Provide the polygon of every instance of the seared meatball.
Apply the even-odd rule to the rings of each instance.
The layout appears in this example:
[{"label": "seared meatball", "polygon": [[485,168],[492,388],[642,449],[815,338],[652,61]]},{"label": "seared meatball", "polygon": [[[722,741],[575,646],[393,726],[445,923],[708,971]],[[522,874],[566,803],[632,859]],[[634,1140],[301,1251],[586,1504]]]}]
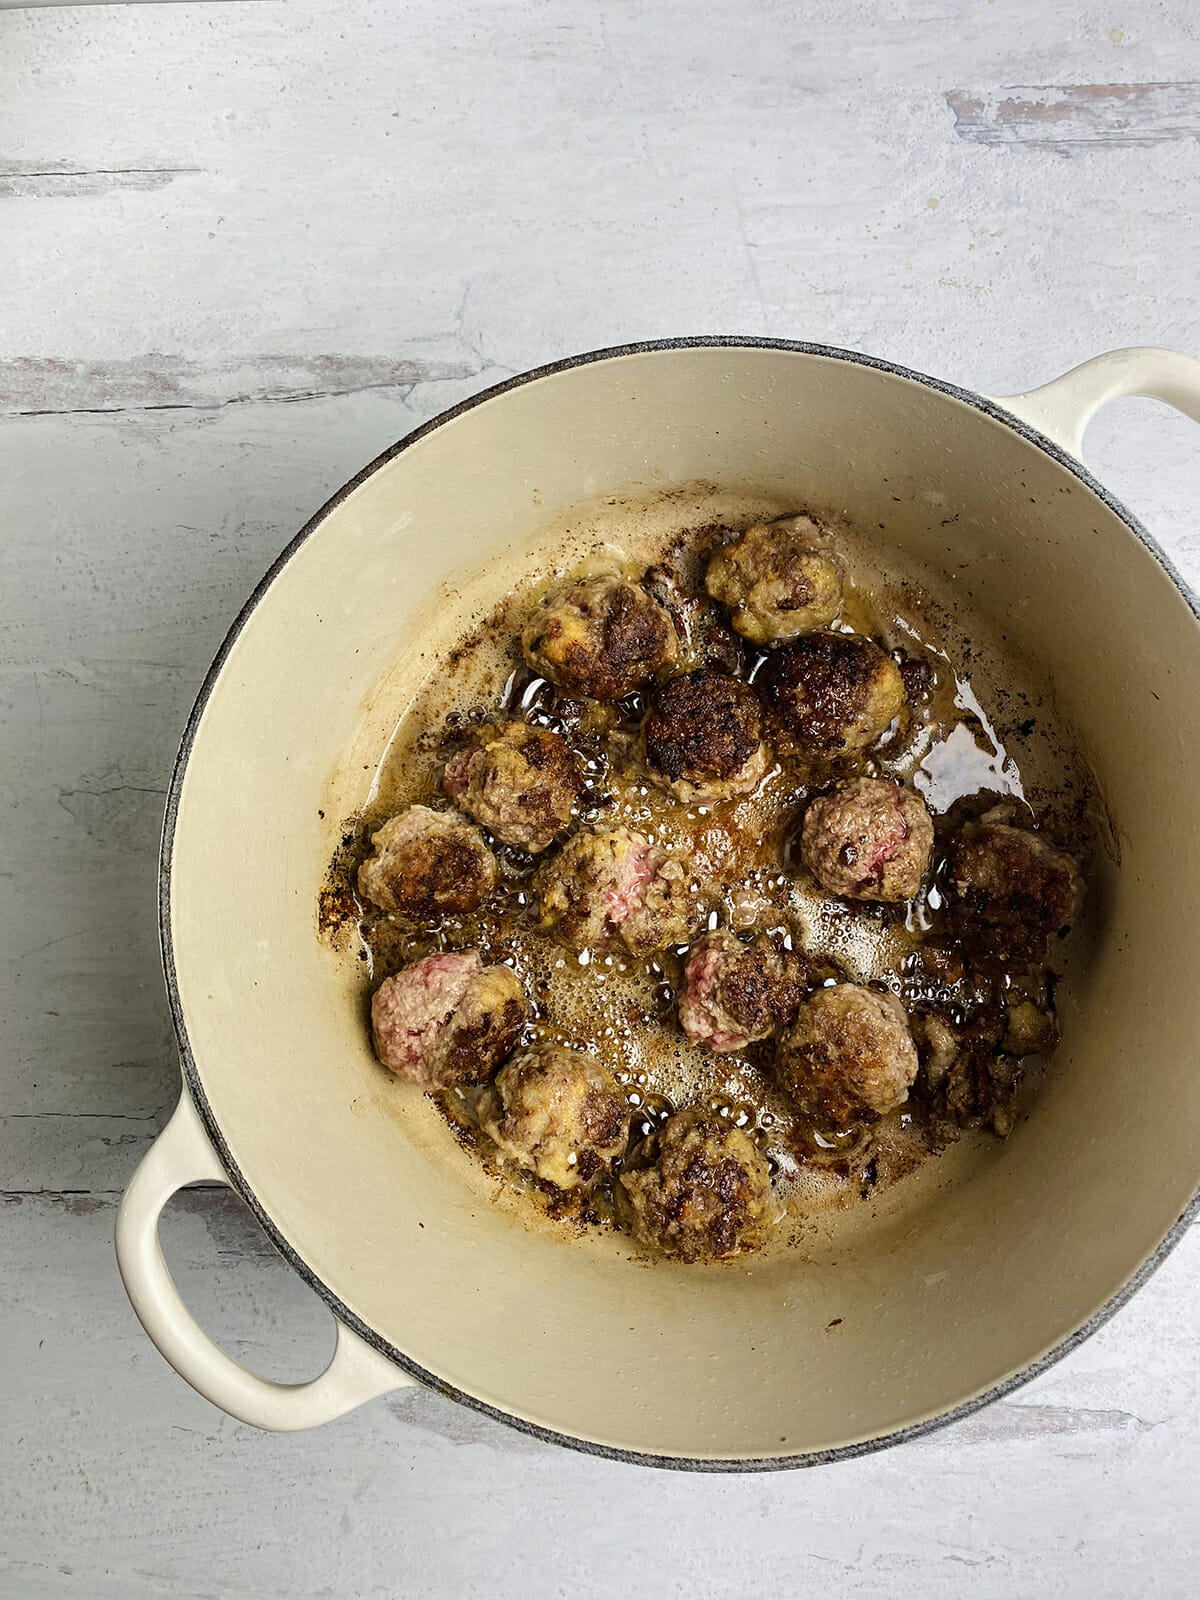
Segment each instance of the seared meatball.
[{"label": "seared meatball", "polygon": [[360,865],[357,878],[359,894],[386,912],[402,913],[414,919],[464,913],[476,910],[496,886],[497,863],[475,827],[456,814],[438,812],[416,804],[393,817],[372,835],[374,854]]},{"label": "seared meatball", "polygon": [[793,1017],[801,996],[800,963],[790,952],[780,952],[764,934],[747,945],[726,929],[709,932],[692,948],[687,962],[678,1006],[680,1025],[688,1038],[717,1052],[740,1050],[750,1043],[764,1038]]},{"label": "seared meatball", "polygon": [[890,902],[909,900],[917,893],[930,859],[934,838],[932,821],[921,796],[892,779],[855,778],[838,785],[831,793],[813,799],[805,813],[801,836],[801,859],[816,881],[832,894],[863,900]]},{"label": "seared meatball", "polygon": [[398,1075],[429,1090],[479,1082],[487,1078],[513,1049],[527,1017],[527,1003],[519,978],[504,965],[484,966],[477,950],[454,953],[435,953],[416,961],[384,981],[373,997],[371,1011],[375,1050],[380,1062]]},{"label": "seared meatball", "polygon": [[546,1045],[521,1051],[501,1071],[479,1099],[478,1112],[481,1126],[507,1159],[565,1190],[593,1181],[623,1150],[627,1141],[630,1105],[609,1072],[596,1058],[561,1046]]},{"label": "seared meatball", "polygon": [[861,751],[876,743],[905,705],[904,683],[897,664],[869,639],[853,634],[816,633],[770,653],[756,686],[802,753],[828,758]]},{"label": "seared meatball", "polygon": [[917,1073],[918,1059],[903,1005],[895,996],[849,983],[842,983],[816,991],[801,1007],[796,1023],[781,1039],[776,1058],[776,1071],[781,1084],[801,1111],[820,1126],[839,1130],[870,1121],[902,1104]]},{"label": "seared meatball", "polygon": [[838,615],[842,602],[842,576],[839,562],[822,540],[820,531],[810,518],[800,515],[751,526],[736,542],[717,550],[710,560],[705,581],[709,595],[729,606],[734,629],[760,645],[786,640],[826,627]]},{"label": "seared meatball", "polygon": [[707,667],[669,680],[654,692],[642,725],[645,762],[652,777],[684,803],[706,805],[751,793],[768,768],[769,752],[761,737],[761,711],[753,690],[743,681]]},{"label": "seared meatball", "polygon": [[442,787],[457,803],[500,840],[532,854],[542,852],[569,824],[583,784],[573,756],[562,735],[518,721],[508,721],[484,726],[469,745],[446,764]]},{"label": "seared meatball", "polygon": [[534,883],[541,905],[541,924],[574,950],[605,950],[617,938],[631,954],[642,955],[687,941],[703,913],[687,863],[625,826],[593,832],[581,832],[566,842],[560,853],[541,868]]},{"label": "seared meatball", "polygon": [[640,688],[674,664],[679,646],[669,613],[637,585],[615,577],[599,577],[578,584],[554,596],[528,623],[521,638],[527,664],[567,694],[602,700],[618,699]]},{"label": "seared meatball", "polygon": [[647,1144],[653,1164],[623,1170],[618,1180],[622,1192],[619,1204],[640,1246],[690,1263],[719,1260],[761,1243],[774,1216],[768,1164],[749,1133],[705,1108],[694,1107],[671,1116]]},{"label": "seared meatball", "polygon": [[965,825],[952,839],[948,853],[950,888],[948,915],[951,927],[976,961],[988,961],[1013,972],[1026,971],[1047,961],[1050,938],[1068,925],[1076,913],[1083,891],[1074,861],[1033,832],[1002,823],[985,821]]}]

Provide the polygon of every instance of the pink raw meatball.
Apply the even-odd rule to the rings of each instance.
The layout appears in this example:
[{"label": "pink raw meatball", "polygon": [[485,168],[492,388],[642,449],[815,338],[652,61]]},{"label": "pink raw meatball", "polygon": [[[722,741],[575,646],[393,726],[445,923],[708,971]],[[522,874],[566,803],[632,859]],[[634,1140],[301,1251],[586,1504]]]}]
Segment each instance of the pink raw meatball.
[{"label": "pink raw meatball", "polygon": [[539,872],[536,885],[540,900],[541,924],[574,950],[604,950],[618,939],[632,955],[643,955],[687,941],[704,911],[694,887],[690,865],[678,855],[669,853],[628,827],[577,833]]},{"label": "pink raw meatball", "polygon": [[933,850],[934,828],[922,796],[892,779],[861,777],[841,782],[832,792],[813,798],[804,817],[800,853],[805,866],[821,886],[833,894],[863,900],[898,902],[912,898],[919,890]]},{"label": "pink raw meatball", "polygon": [[484,966],[477,951],[437,953],[422,958],[385,980],[373,997],[371,1011],[375,1050],[380,1062],[399,1076],[428,1089],[480,1082],[489,1077],[514,1048],[527,1016],[527,1004],[519,978],[504,965]]},{"label": "pink raw meatball", "polygon": [[764,934],[747,945],[726,928],[706,934],[692,949],[687,962],[678,1008],[681,1027],[688,1038],[717,1052],[742,1050],[749,1043],[765,1038],[792,1018],[803,993],[798,959],[777,949]]}]

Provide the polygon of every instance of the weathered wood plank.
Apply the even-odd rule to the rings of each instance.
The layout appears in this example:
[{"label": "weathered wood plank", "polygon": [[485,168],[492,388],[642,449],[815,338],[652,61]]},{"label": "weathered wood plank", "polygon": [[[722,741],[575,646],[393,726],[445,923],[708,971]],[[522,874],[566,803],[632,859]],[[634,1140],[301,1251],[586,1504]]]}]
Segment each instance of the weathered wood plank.
[{"label": "weathered wood plank", "polygon": [[187,167],[134,167],[81,169],[56,161],[30,162],[0,161],[0,198],[57,198],[95,196],[122,189],[149,190],[160,188],[180,177],[196,173],[200,169]]},{"label": "weathered wood plank", "polygon": [[993,146],[1025,146],[1065,152],[1088,146],[1150,145],[1200,137],[1200,82],[1127,83],[1123,82],[1010,87],[981,94],[958,90],[948,92],[945,99],[955,118],[955,131],[964,141]]},{"label": "weathered wood plank", "polygon": [[407,395],[418,385],[474,378],[482,368],[469,357],[440,355],[435,348],[426,354],[393,358],[321,354],[305,357],[262,354],[202,363],[179,356],[149,354],[103,361],[24,357],[0,362],[0,414],[28,415],[178,410],[213,410],[226,405],[266,401],[296,402],[352,394],[372,389],[396,389]]},{"label": "weathered wood plank", "polygon": [[[1200,1376],[1172,1337],[1200,1291],[1200,1234],[1193,1234],[1164,1267],[1155,1286],[1066,1364],[1008,1402],[907,1448],[810,1474],[696,1479],[606,1463],[544,1445],[426,1391],[404,1391],[307,1437],[266,1436],[219,1416],[164,1366],[138,1327],[111,1268],[111,1206],[38,1199],[0,1208],[0,1259],[24,1263],[0,1300],[4,1403],[0,1410],[0,1595],[239,1596],[609,1596],[634,1588],[682,1598],[836,1586],[852,1600],[880,1591],[958,1600],[974,1568],[995,1596],[1043,1593],[1051,1574],[1065,1593],[1128,1596],[1128,1552],[1147,1542],[1154,1551],[1145,1595],[1185,1596],[1200,1552],[1200,1528],[1186,1516]],[[227,1348],[269,1375],[294,1379],[316,1371],[331,1349],[328,1316],[274,1252],[255,1249],[252,1222],[222,1190],[182,1194],[164,1221],[165,1250],[190,1305]]]}]

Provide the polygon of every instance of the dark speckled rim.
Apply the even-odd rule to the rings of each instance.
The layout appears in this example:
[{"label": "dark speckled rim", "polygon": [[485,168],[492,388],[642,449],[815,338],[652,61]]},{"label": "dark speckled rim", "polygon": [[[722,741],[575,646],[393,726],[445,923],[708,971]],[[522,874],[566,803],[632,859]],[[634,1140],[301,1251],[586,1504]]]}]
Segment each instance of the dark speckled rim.
[{"label": "dark speckled rim", "polygon": [[170,1005],[181,1054],[183,1079],[236,1192],[243,1198],[281,1255],[311,1285],[339,1319],[404,1372],[438,1392],[539,1439],[593,1455],[644,1466],[704,1472],[754,1472],[801,1468],[849,1459],[920,1437],[973,1413],[1036,1378],[1105,1324],[1145,1283],[1179,1241],[1200,1208],[1200,1188],[1169,1232],[1121,1289],[1070,1336],[1028,1366],[980,1394],[921,1423],[835,1449],[787,1455],[727,1459],[660,1455],[624,1450],[561,1433],[517,1417],[448,1384],[413,1361],[352,1313],[296,1252],[265,1211],[231,1155],[196,1069],[180,1001],[171,935],[171,867],[179,798],[196,735],[211,693],[235,642],[284,566],[327,517],[368,477],[440,426],[519,387],[576,367],[650,353],[697,348],[762,348],[866,366],[921,385],[979,411],[1025,438],[1091,491],[1122,522],[1167,574],[1199,622],[1200,607],[1165,553],[1140,524],[1077,460],[1041,433],[985,397],[886,360],[815,343],[737,336],[700,336],[638,343],[598,350],[537,368],[487,389],[424,424],[390,447],[339,490],[283,550],[255,589],[230,628],[201,687],[184,732],[167,799],[160,856],[159,907],[162,956]]}]

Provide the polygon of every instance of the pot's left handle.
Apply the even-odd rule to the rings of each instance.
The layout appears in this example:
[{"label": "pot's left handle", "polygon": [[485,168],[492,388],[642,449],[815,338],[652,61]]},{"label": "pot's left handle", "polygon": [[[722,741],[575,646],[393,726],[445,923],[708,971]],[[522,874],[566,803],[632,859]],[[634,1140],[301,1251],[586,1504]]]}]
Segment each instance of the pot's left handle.
[{"label": "pot's left handle", "polygon": [[339,1320],[335,1352],[328,1368],[312,1381],[287,1385],[259,1377],[226,1354],[204,1331],[189,1312],[172,1279],[161,1248],[158,1227],[162,1210],[178,1189],[197,1182],[216,1181],[228,1185],[229,1180],[185,1088],[176,1111],[138,1167],[119,1207],[116,1224],[116,1254],[127,1293],[144,1328],[165,1359],[206,1399],[241,1421],[272,1431],[299,1431],[329,1421],[384,1393],[416,1382]]}]

